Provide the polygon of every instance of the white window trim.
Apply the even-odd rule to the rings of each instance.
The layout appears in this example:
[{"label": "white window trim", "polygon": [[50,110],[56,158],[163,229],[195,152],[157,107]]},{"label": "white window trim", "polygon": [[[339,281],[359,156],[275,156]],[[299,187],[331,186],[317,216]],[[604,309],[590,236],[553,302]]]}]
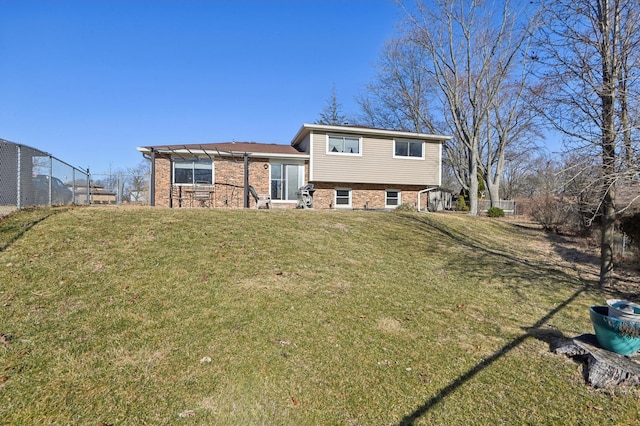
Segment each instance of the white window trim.
[{"label": "white window trim", "polygon": [[[391,208],[395,209],[396,208],[402,204],[402,191],[398,189],[395,189],[389,188],[385,190],[385,208]],[[397,192],[398,194],[398,204],[396,205],[391,205],[387,204],[388,196],[389,191],[390,192]]]},{"label": "white window trim", "polygon": [[[334,208],[339,209],[351,209],[352,207],[353,196],[353,192],[351,188],[335,188],[334,193]],[[337,202],[337,197],[338,199],[337,192],[340,191],[348,191],[349,193],[349,203],[348,205],[340,204],[340,206]]]},{"label": "white window trim", "polygon": [[[363,150],[363,139],[361,136],[357,136],[345,134],[326,134],[325,149],[327,155],[341,156],[354,157],[361,157]],[[359,153],[332,152],[329,149],[329,137],[355,138],[358,138]]]},{"label": "white window trim", "polygon": [[[298,188],[304,185],[305,179],[304,173],[305,171],[304,165],[305,167],[304,161],[294,160],[290,161],[270,161],[268,170],[269,180],[269,193],[270,197],[274,196],[271,192],[271,168],[272,164],[276,164],[295,165],[299,167],[299,184]],[[297,199],[289,200],[279,200],[271,198],[272,203],[277,204],[297,204]]]},{"label": "white window trim", "polygon": [[[426,145],[424,141],[417,140],[401,139],[394,139],[392,149],[392,156],[394,159],[413,160],[424,160],[425,158]],[[396,153],[396,142],[417,142],[422,144],[422,156],[420,157],[415,157],[407,155],[408,156],[397,156]]]},{"label": "white window trim", "polygon": [[[171,185],[176,186],[186,186],[190,187],[194,186],[197,182],[189,183],[175,183],[175,173],[176,163],[181,161],[182,162],[193,162],[202,160],[206,160],[206,158],[199,158],[195,157],[190,159],[174,159],[171,163]],[[215,161],[211,160],[211,171],[212,181],[211,185],[215,185]]]}]

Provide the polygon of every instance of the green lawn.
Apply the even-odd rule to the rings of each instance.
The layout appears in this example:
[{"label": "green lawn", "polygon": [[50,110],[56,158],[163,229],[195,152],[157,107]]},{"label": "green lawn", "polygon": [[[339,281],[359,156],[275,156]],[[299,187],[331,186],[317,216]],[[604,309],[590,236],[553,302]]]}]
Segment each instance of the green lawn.
[{"label": "green lawn", "polygon": [[157,425],[161,424],[376,425],[419,424],[635,424],[639,419],[638,390],[596,390],[585,384],[581,365],[549,350],[553,340],[592,331],[587,308],[610,297],[563,265],[540,231],[495,220],[454,215],[368,212],[76,208],[25,211],[0,221],[0,333],[12,336],[0,344],[0,424]]}]

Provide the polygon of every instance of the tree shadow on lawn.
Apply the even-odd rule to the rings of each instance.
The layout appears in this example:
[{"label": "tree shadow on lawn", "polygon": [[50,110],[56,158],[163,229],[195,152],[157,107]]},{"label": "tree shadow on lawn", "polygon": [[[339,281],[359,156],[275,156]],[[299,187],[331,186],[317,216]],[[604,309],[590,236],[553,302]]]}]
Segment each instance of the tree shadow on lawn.
[{"label": "tree shadow on lawn", "polygon": [[[599,251],[599,247],[595,248],[588,246],[584,238],[565,236],[547,232],[546,237],[551,243],[554,250],[568,265],[582,277],[588,277],[587,279],[599,280],[600,264],[600,258],[599,253],[593,253]],[[633,300],[637,298],[640,292],[640,278],[638,275],[635,262],[625,263],[622,261],[616,261],[615,270],[615,282],[605,289],[611,296],[621,299]]]},{"label": "tree shadow on lawn", "polygon": [[12,215],[8,216],[0,221],[0,232],[2,236],[3,243],[0,243],[0,253],[4,252],[8,248],[21,238],[36,225],[42,222],[51,216],[62,211],[63,210],[51,210],[47,211],[43,211],[43,215],[28,222],[24,222],[16,221],[14,225],[9,225],[5,222],[16,218],[14,216],[21,213],[17,212]]},{"label": "tree shadow on lawn", "polygon": [[[417,222],[420,226],[436,231],[444,237],[448,238],[458,246],[471,249],[473,256],[461,250],[457,258],[452,258],[448,263],[447,267],[449,271],[463,274],[480,279],[492,279],[494,273],[491,267],[498,269],[500,278],[518,280],[518,286],[535,285],[538,289],[545,285],[550,289],[554,289],[558,286],[566,286],[575,287],[578,280],[580,285],[586,285],[586,279],[578,279],[560,266],[545,259],[535,259],[535,256],[523,257],[516,250],[510,251],[493,247],[486,241],[461,232],[446,228],[435,222],[431,222],[427,219],[414,216],[404,216],[408,219]],[[594,278],[593,289],[597,290],[597,278]]]},{"label": "tree shadow on lawn", "polygon": [[574,270],[580,270],[576,267],[579,265],[585,265],[583,269],[600,267],[599,266],[600,257],[590,252],[584,247],[587,243],[583,238],[582,240],[549,232],[545,232],[545,237],[551,244],[554,250],[563,260],[572,265]]},{"label": "tree shadow on lawn", "polygon": [[562,333],[551,331],[541,331],[541,327],[554,316],[573,301],[589,287],[583,286],[530,327],[526,329],[525,333],[505,345],[488,358],[484,359],[452,382],[410,414],[404,417],[399,423],[400,426],[406,426],[413,425],[415,421],[424,415],[437,404],[482,371],[524,342],[527,338],[532,337],[545,341],[553,348],[563,339],[567,339]]},{"label": "tree shadow on lawn", "polygon": [[426,219],[406,216],[412,220],[416,221],[422,226],[437,230],[441,234],[449,238],[458,245],[472,249],[474,255],[469,257],[467,253],[461,253],[461,257],[450,262],[448,267],[462,271],[468,275],[474,275],[480,279],[486,278],[492,274],[491,270],[487,272],[488,257],[492,258],[491,263],[499,263],[501,277],[513,279],[524,278],[518,285],[524,285],[547,286],[550,291],[558,285],[574,287],[578,284],[578,288],[567,298],[529,327],[524,329],[525,333],[509,342],[491,355],[457,378],[418,408],[399,422],[400,426],[411,425],[440,402],[479,373],[488,367],[531,337],[547,342],[552,349],[562,340],[568,340],[562,333],[542,329],[543,325],[582,294],[588,291],[600,291],[596,281],[585,280],[572,275],[565,270],[551,263],[536,260],[519,258],[516,251],[510,253],[489,246],[487,242],[443,227]]}]

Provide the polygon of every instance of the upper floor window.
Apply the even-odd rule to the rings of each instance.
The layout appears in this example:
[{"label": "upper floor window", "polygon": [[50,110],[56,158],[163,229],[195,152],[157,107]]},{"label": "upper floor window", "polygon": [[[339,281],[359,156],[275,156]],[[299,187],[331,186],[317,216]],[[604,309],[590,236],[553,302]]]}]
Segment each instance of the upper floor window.
[{"label": "upper floor window", "polygon": [[328,153],[340,154],[354,154],[359,155],[361,152],[361,138],[357,137],[350,136],[346,136],[328,135],[327,150]]},{"label": "upper floor window", "polygon": [[191,160],[175,160],[174,165],[173,184],[189,184],[200,183],[213,184],[213,164],[211,159],[193,159]]},{"label": "upper floor window", "polygon": [[421,159],[424,158],[424,143],[420,141],[410,141],[394,140],[394,157],[407,158],[417,158]]}]

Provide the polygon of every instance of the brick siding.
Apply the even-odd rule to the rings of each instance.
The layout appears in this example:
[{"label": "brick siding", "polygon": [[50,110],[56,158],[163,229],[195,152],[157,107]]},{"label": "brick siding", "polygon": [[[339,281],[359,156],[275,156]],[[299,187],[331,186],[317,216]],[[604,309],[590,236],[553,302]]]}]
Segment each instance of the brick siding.
[{"label": "brick siding", "polygon": [[[423,186],[368,184],[354,184],[334,182],[314,182],[315,191],[314,196],[314,208],[322,209],[335,208],[335,189],[351,189],[352,201],[352,209],[385,209],[386,190],[397,190],[401,192],[401,202],[417,209],[418,197],[418,191],[425,189]],[[422,209],[426,209],[426,202],[427,198],[424,194],[421,198]]]},{"label": "brick siding", "polygon": [[[401,203],[417,208],[417,193],[425,188],[420,186],[369,184],[355,184],[335,182],[314,182],[314,209],[326,209],[335,208],[335,192],[337,188],[352,189],[352,209],[385,209],[386,189],[400,190],[401,194]],[[244,204],[244,162],[242,158],[214,157],[214,177],[215,183],[211,203],[211,207],[219,207],[242,208]],[[185,201],[179,202],[176,196],[171,200],[171,163],[169,159],[160,157],[156,159],[155,172],[155,205],[169,207],[190,206],[194,204]],[[269,163],[267,159],[249,158],[249,181],[259,194],[269,194],[270,188],[270,174]],[[275,203],[275,207],[288,208],[296,208],[296,202]],[[426,209],[427,199],[426,193],[422,198],[422,209]],[[308,162],[305,166],[305,182],[308,180]],[[250,195],[250,207],[255,207],[255,199]]]},{"label": "brick siding", "polygon": [[[227,207],[240,208],[244,207],[244,158],[214,157],[214,190],[211,203],[212,207]],[[175,207],[193,205],[189,202],[178,203],[177,192],[172,201],[171,192],[172,172],[170,159],[160,157],[156,158],[155,173],[155,205],[167,207],[172,205]],[[257,194],[269,194],[270,173],[268,160],[264,159],[249,158],[249,182],[256,190]],[[250,207],[255,207],[255,199],[250,195]]]}]

